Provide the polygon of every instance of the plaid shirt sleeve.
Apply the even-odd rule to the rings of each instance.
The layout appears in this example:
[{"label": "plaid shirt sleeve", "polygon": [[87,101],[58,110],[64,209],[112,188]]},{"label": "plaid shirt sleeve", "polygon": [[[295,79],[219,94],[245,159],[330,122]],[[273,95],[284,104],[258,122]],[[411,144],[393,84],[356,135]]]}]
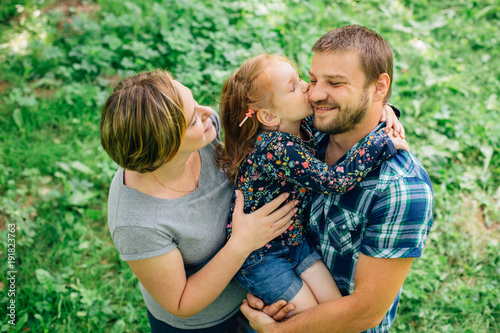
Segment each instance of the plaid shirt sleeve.
[{"label": "plaid shirt sleeve", "polygon": [[433,195],[432,188],[427,181],[428,177],[421,175],[417,177],[401,177],[390,181],[385,189],[380,195],[374,204],[366,226],[365,235],[360,245],[360,251],[364,254],[372,257],[387,258],[397,258],[420,257],[428,234],[431,228],[433,220]]}]

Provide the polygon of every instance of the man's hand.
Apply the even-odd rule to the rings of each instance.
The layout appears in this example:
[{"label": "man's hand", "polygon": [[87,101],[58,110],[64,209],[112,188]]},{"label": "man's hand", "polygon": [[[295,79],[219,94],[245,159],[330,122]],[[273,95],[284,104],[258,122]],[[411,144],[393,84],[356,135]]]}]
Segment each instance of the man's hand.
[{"label": "man's hand", "polygon": [[246,301],[250,307],[257,310],[261,310],[270,317],[271,317],[276,321],[280,321],[286,317],[288,313],[295,309],[295,305],[291,303],[288,303],[284,300],[280,300],[270,305],[264,307],[264,302],[260,299],[251,293],[247,293],[247,297]]},{"label": "man's hand", "polygon": [[254,309],[250,306],[246,298],[240,308],[241,311],[249,321],[251,327],[260,333],[271,332],[273,325],[277,323],[272,317],[267,315],[263,311]]}]

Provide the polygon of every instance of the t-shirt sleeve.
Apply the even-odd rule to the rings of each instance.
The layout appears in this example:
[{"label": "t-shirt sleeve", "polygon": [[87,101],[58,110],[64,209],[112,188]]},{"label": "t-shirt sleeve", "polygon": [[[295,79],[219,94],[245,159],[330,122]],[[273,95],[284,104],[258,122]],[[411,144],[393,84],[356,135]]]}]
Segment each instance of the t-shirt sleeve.
[{"label": "t-shirt sleeve", "polygon": [[210,117],[212,121],[212,123],[216,130],[217,135],[215,141],[220,142],[221,142],[221,139],[220,134],[221,130],[220,117],[216,111],[214,111]]},{"label": "t-shirt sleeve", "polygon": [[360,249],[363,254],[373,257],[384,258],[397,258],[420,257],[422,253],[427,237],[433,222],[433,197],[432,188],[420,178],[412,177],[402,177],[389,185],[382,194],[373,207]]},{"label": "t-shirt sleeve", "polygon": [[123,226],[117,228],[114,232],[112,237],[116,247],[120,254],[120,258],[125,261],[138,260],[152,258],[169,252],[176,248],[177,246],[170,236],[165,234],[154,228],[150,228],[135,226]]}]

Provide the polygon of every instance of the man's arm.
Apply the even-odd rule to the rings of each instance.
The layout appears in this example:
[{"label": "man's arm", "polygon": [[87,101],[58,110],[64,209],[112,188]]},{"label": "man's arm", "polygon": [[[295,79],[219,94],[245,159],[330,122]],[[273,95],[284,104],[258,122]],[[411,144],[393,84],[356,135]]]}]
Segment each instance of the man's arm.
[{"label": "man's arm", "polygon": [[252,326],[261,333],[284,332],[288,333],[297,332],[326,332],[330,333],[337,332],[345,333],[350,332],[357,333],[379,325],[399,292],[408,273],[414,258],[387,259],[375,258],[360,254],[355,275],[355,291],[350,295],[319,305],[314,308],[299,314],[283,322],[277,322],[262,312],[251,308],[246,301],[240,309],[249,319]]}]

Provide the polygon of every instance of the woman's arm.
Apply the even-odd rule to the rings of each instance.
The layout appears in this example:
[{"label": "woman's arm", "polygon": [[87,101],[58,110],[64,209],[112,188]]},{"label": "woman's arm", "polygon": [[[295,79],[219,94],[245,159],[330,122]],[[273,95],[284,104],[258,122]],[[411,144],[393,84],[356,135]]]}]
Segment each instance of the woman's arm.
[{"label": "woman's arm", "polygon": [[187,318],[201,311],[213,302],[223,291],[251,252],[263,246],[282,233],[290,226],[292,217],[295,213],[296,202],[292,201],[277,209],[287,198],[287,194],[282,195],[252,214],[243,214],[243,195],[237,192],[235,211],[233,218],[233,234],[225,246],[198,272],[186,278],[182,256],[179,250],[175,249],[163,255],[152,258],[127,262],[132,270],[144,287],[163,308],[170,313],[179,317]]}]

